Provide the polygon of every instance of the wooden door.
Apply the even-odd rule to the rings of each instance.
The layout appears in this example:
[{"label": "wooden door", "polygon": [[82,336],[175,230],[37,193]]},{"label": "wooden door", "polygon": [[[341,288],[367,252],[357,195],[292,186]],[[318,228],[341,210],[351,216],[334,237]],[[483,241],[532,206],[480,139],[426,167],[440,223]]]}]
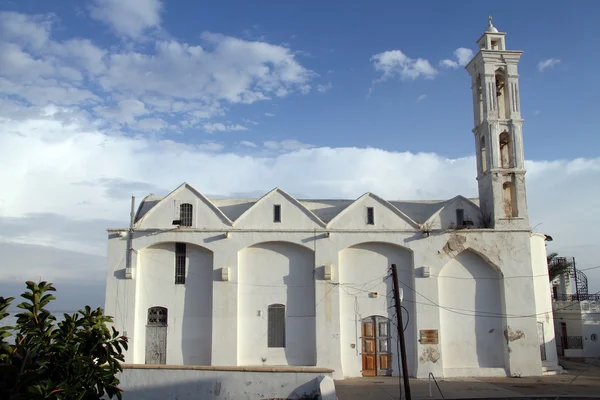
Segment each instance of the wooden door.
[{"label": "wooden door", "polygon": [[146,326],[146,351],[145,364],[159,364],[163,365],[166,364],[166,350],[167,326]]},{"label": "wooden door", "polygon": [[148,318],[146,328],[145,364],[166,364],[167,331],[167,324],[168,318],[167,309],[163,307],[152,307],[148,309]]},{"label": "wooden door", "polygon": [[375,321],[371,320],[363,320],[362,325],[362,372],[363,376],[377,376],[377,359],[376,348]]},{"label": "wooden door", "polygon": [[374,316],[363,319],[361,326],[362,358],[362,375],[366,377],[372,376],[391,375],[392,370],[390,342],[389,320],[384,317]]}]

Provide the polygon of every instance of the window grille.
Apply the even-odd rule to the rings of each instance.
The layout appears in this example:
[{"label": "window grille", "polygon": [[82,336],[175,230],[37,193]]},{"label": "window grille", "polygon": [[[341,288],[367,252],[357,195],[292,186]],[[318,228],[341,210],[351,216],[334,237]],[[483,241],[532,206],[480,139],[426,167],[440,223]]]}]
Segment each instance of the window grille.
[{"label": "window grille", "polygon": [[190,203],[185,203],[180,205],[180,226],[189,227],[193,226],[192,225],[192,221],[193,207]]},{"label": "window grille", "polygon": [[148,309],[148,313],[147,324],[154,326],[167,326],[168,316],[168,312],[167,308],[163,307],[152,307]]},{"label": "window grille", "polygon": [[268,347],[273,348],[285,348],[285,306],[280,304],[273,304],[268,307]]},{"label": "window grille", "polygon": [[185,284],[186,268],[186,243],[176,243],[175,260],[175,284]]},{"label": "window grille", "polygon": [[374,225],[374,208],[372,207],[367,207],[367,224],[372,225]]},{"label": "window grille", "polygon": [[281,205],[274,205],[273,214],[273,221],[277,223],[280,223],[281,221]]}]

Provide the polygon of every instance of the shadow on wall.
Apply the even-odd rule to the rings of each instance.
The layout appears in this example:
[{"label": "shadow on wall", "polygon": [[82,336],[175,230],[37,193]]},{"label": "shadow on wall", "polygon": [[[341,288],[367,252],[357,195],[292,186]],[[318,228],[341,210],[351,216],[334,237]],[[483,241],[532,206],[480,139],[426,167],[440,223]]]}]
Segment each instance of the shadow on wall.
[{"label": "shadow on wall", "polygon": [[184,303],[178,306],[183,307],[183,313],[179,310],[169,310],[170,314],[182,321],[176,321],[170,317],[170,323],[179,323],[181,327],[181,346],[183,365],[211,365],[212,339],[213,265],[213,254],[210,250],[186,242],[186,279],[184,285],[175,285],[185,287]]},{"label": "shadow on wall", "polygon": [[504,355],[505,342],[502,329],[503,323],[502,311],[503,291],[499,272],[478,255],[470,251],[464,251],[448,262],[439,273],[440,304],[446,307],[440,310],[444,368],[501,368],[505,366]]},{"label": "shadow on wall", "polygon": [[315,285],[313,252],[303,247],[291,244],[293,252],[300,252],[300,257],[285,254],[289,261],[289,274],[283,277],[283,282],[286,288],[286,296],[287,300],[285,316],[285,354],[287,365],[306,366],[316,366],[316,334],[315,301]]},{"label": "shadow on wall", "polygon": [[[314,399],[319,393],[319,377],[298,386],[284,383],[279,383],[274,380],[260,381],[248,379],[244,382],[224,377],[217,379],[205,377],[182,382],[163,384],[153,382],[146,385],[147,381],[134,386],[124,382],[119,386],[124,390],[123,398],[130,400],[230,400],[278,399],[294,400],[299,399]],[[110,399],[106,395],[102,399]]]}]

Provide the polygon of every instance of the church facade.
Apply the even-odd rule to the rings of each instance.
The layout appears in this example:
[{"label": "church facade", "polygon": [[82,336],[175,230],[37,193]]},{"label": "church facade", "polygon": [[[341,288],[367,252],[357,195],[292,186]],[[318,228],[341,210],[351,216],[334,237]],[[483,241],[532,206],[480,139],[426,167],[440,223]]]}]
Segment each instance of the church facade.
[{"label": "church facade", "polygon": [[125,362],[133,364],[153,364],[226,366],[314,366],[334,369],[335,378],[399,374],[398,339],[392,293],[391,263],[397,265],[402,300],[408,375],[418,377],[487,376],[535,376],[556,365],[556,352],[543,235],[532,233],[528,217],[517,65],[522,52],[505,50],[505,34],[497,31],[491,23],[478,41],[479,51],[466,67],[472,79],[479,199],[459,197],[443,201],[390,201],[369,192],[355,200],[300,200],[277,188],[258,199],[208,198],[186,183],[164,197],[148,195],[133,214],[131,228],[108,230],[108,265],[105,313],[114,316],[114,327],[131,339]]}]

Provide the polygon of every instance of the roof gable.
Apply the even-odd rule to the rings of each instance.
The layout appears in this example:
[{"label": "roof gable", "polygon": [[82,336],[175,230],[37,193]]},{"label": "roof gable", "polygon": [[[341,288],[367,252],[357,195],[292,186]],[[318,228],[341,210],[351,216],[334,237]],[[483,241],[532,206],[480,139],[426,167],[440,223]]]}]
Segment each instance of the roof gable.
[{"label": "roof gable", "polygon": [[184,183],[159,201],[138,220],[135,225],[137,228],[148,229],[156,229],[175,228],[172,224],[174,220],[179,219],[179,215],[180,205],[185,203],[192,204],[192,216],[193,222],[191,228],[202,229],[220,229],[226,227],[231,226],[232,222],[228,217],[207,198],[188,183]]},{"label": "roof gable", "polygon": [[[382,229],[399,230],[409,230],[418,229],[418,224],[402,212],[387,201],[369,192],[360,197],[343,210],[327,224],[327,228],[348,229],[369,229],[378,230]],[[373,207],[374,211],[374,224],[368,225],[366,207]]]},{"label": "roof gable", "polygon": [[426,226],[430,229],[442,229],[457,228],[457,218],[456,209],[464,209],[464,222],[472,221],[472,225],[466,225],[474,228],[481,227],[480,214],[480,210],[478,206],[470,200],[460,195],[458,195],[450,200],[440,209],[421,225]]},{"label": "roof gable", "polygon": [[[325,227],[325,223],[295,198],[279,188],[275,188],[261,198],[235,220],[233,224],[236,228],[245,229],[308,229],[321,228]],[[281,222],[274,222],[274,205],[281,205]]]}]

